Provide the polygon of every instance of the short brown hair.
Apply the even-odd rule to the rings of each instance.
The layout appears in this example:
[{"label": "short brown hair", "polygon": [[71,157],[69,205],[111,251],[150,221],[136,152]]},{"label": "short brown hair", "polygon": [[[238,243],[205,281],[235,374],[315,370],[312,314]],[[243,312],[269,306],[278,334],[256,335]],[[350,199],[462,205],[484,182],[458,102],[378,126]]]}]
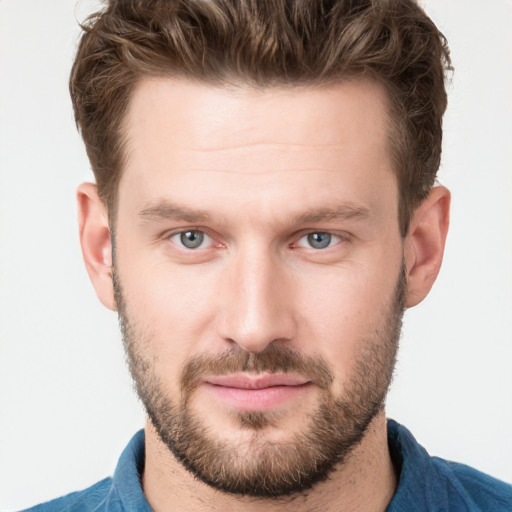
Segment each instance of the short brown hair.
[{"label": "short brown hair", "polygon": [[411,212],[426,196],[433,185],[440,164],[442,133],[442,117],[446,107],[445,74],[452,67],[445,38],[414,0],[110,0],[103,11],[93,15],[86,20],[71,74],[70,87],[77,125],[81,131],[96,179],[100,196],[108,208],[111,219],[116,210],[117,189],[123,166],[123,122],[134,86],[144,77],[177,76],[215,85],[242,84],[259,87],[279,85],[326,85],[357,77],[370,77],[383,85],[389,94],[391,126],[389,134],[399,185],[399,219],[402,236],[407,233]]}]

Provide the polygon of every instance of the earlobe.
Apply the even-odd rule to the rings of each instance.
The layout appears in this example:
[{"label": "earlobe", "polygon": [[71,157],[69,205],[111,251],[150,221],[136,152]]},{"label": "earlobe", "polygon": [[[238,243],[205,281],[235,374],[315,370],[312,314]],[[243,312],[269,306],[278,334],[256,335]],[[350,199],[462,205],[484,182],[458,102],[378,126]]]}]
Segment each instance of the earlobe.
[{"label": "earlobe", "polygon": [[435,282],[441,266],[449,223],[450,193],[445,187],[437,186],[432,189],[427,197],[413,214],[409,231],[405,244],[405,259],[407,278],[407,292],[406,307],[413,307],[425,298]]},{"label": "earlobe", "polygon": [[112,262],[112,250],[108,215],[105,207],[98,194],[96,185],[89,183],[83,183],[77,189],[79,233],[83,256],[86,268],[92,283],[101,302],[109,309],[116,310],[111,272]]}]

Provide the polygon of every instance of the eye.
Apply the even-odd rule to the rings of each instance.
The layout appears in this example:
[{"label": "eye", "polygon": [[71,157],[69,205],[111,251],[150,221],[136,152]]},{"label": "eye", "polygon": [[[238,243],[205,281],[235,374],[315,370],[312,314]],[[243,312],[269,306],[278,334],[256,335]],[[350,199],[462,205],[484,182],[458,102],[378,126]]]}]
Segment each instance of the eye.
[{"label": "eye", "polygon": [[298,245],[304,247],[308,247],[319,250],[327,248],[338,243],[342,240],[341,237],[332,234],[327,232],[314,232],[308,234],[304,236],[299,240]]},{"label": "eye", "polygon": [[211,242],[211,238],[203,232],[198,230],[189,230],[176,233],[170,237],[171,241],[176,244],[190,250],[198,249],[203,247]]}]

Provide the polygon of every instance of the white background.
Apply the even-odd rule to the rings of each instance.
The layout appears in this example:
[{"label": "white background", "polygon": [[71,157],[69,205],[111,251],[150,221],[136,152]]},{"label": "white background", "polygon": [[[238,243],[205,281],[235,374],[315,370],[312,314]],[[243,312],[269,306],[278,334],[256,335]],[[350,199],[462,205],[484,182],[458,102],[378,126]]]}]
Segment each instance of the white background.
[{"label": "white background", "polygon": [[[62,0],[0,0],[0,469],[0,510],[13,510],[88,486],[113,472],[118,456],[133,433],[143,425],[143,414],[131,390],[115,315],[103,308],[97,300],[83,268],[76,229],[74,191],[79,182],[91,179],[88,162],[73,122],[66,84],[78,33],[77,22],[91,12],[97,2]],[[512,481],[512,5],[508,0],[429,0],[425,7],[451,43],[455,72],[445,124],[445,140],[441,179],[453,192],[452,224],[443,270],[430,296],[423,304],[407,313],[398,370],[389,401],[388,414],[408,426],[430,453],[467,463],[508,481]]]}]

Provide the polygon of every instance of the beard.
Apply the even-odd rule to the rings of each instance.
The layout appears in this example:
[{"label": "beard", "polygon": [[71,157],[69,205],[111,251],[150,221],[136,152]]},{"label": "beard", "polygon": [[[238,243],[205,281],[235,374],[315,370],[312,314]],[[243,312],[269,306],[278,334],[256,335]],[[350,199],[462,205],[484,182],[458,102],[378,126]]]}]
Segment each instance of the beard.
[{"label": "beard", "polygon": [[[186,361],[180,374],[180,394],[169,397],[160,378],[154,370],[154,357],[147,356],[147,346],[151,346],[151,336],[129,318],[121,284],[114,267],[113,276],[116,304],[128,363],[137,393],[160,439],[180,463],[197,478],[214,489],[237,495],[261,498],[282,498],[304,492],[319,482],[324,481],[344,462],[352,451],[363,439],[370,423],[383,408],[395,365],[404,309],[406,283],[403,268],[392,298],[380,314],[377,328],[370,335],[356,343],[358,353],[342,392],[337,395],[332,392],[334,375],[327,361],[298,352],[283,344],[271,343],[261,352],[249,353],[239,347],[219,354],[201,354]],[[271,441],[265,430],[278,426],[280,419],[279,411],[233,412],[230,418],[251,435],[247,441],[223,439],[209,428],[203,417],[192,409],[191,401],[203,377],[210,375],[225,375],[242,372],[261,373],[292,373],[305,377],[319,389],[318,405],[307,415],[307,425],[302,431],[291,433],[286,440]]]}]

